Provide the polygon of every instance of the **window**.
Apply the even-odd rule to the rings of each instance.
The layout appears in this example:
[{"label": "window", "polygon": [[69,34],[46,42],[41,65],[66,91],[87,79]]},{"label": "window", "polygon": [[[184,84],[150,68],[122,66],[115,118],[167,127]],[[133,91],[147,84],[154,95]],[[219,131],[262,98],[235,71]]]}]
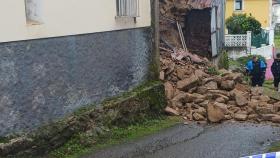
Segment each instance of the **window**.
[{"label": "window", "polygon": [[238,11],[243,9],[243,0],[235,0],[235,10]]},{"label": "window", "polygon": [[139,0],[116,0],[117,4],[117,17],[128,17],[135,18],[139,16]]},{"label": "window", "polygon": [[25,0],[25,4],[26,20],[27,24],[34,25],[42,24],[43,23],[42,16],[42,1],[44,0]]}]

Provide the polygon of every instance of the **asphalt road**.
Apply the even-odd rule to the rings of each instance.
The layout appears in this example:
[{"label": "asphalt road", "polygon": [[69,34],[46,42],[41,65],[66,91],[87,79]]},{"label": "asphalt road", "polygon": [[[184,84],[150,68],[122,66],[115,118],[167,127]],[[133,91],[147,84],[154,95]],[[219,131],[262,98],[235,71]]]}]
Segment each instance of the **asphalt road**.
[{"label": "asphalt road", "polygon": [[149,136],[137,141],[117,146],[99,151],[92,155],[84,157],[87,158],[237,158],[244,156],[261,153],[265,152],[268,145],[280,139],[280,127],[269,125],[259,125],[247,123],[230,123],[228,122],[223,124],[211,126],[185,125],[178,125],[154,135]]}]

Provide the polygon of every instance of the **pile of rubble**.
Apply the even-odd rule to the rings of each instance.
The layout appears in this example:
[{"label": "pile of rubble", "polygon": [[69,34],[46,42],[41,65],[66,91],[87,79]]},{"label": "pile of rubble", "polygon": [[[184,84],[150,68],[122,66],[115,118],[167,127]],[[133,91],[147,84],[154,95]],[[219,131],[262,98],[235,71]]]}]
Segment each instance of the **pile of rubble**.
[{"label": "pile of rubble", "polygon": [[220,75],[213,73],[211,65],[203,65],[180,61],[173,60],[169,55],[165,55],[162,51],[161,60],[161,68],[160,79],[165,82],[165,86],[166,96],[168,100],[168,105],[165,110],[168,114],[173,115],[182,116],[185,120],[192,121],[197,121],[201,123],[208,121],[214,123],[218,123],[226,120],[247,121],[260,122],[265,121],[269,121],[277,123],[280,123],[280,102],[269,97],[263,94],[263,88],[252,88],[243,82],[243,75],[240,73],[234,73],[224,70],[219,70]]}]

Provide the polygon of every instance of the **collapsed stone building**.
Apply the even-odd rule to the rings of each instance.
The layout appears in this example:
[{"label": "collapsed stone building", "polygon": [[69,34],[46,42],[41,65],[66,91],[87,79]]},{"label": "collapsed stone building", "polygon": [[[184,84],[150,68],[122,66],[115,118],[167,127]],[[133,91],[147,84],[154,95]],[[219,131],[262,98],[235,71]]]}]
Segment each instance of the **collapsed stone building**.
[{"label": "collapsed stone building", "polygon": [[225,1],[223,0],[160,0],[160,29],[161,39],[169,44],[174,47],[182,47],[176,23],[177,21],[182,27],[183,32],[187,48],[190,52],[198,54],[209,58],[216,57],[222,51],[224,43],[224,33]]},{"label": "collapsed stone building", "polygon": [[198,62],[180,59],[173,55],[176,51],[176,48],[183,48],[182,36],[180,34],[180,28],[176,26],[179,23],[182,27],[183,33],[188,51],[195,54],[213,59],[218,56],[218,52],[223,50],[224,30],[224,1],[206,0],[161,0],[160,7],[160,25],[161,47],[161,68],[160,79],[165,82],[165,93],[168,100],[168,105],[165,110],[168,114],[173,115],[182,116],[185,121],[195,121],[199,123],[219,123],[228,120],[236,121],[265,122],[267,121],[276,123],[280,123],[280,103],[279,99],[265,94],[263,88],[252,88],[244,81],[244,77],[242,73],[236,73],[222,69],[223,70],[217,70],[212,62],[201,60],[203,62]]}]

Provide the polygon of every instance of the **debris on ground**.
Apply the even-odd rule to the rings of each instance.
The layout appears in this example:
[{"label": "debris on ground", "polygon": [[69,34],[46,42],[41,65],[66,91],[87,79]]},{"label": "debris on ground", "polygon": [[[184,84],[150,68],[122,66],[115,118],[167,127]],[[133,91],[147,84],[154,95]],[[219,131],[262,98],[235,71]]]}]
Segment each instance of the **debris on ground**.
[{"label": "debris on ground", "polygon": [[209,70],[214,66],[209,63],[207,65],[192,63],[182,60],[179,61],[171,57],[170,52],[161,51],[161,78],[165,83],[165,90],[168,101],[168,107],[166,107],[166,112],[171,115],[179,115],[189,121],[203,122],[208,121],[214,123],[218,123],[226,120],[247,121],[257,122],[268,121],[277,123],[280,122],[280,102],[265,95],[261,87],[250,88],[243,80],[243,75],[240,73],[235,73],[225,70],[219,70],[219,74],[213,73]]}]

